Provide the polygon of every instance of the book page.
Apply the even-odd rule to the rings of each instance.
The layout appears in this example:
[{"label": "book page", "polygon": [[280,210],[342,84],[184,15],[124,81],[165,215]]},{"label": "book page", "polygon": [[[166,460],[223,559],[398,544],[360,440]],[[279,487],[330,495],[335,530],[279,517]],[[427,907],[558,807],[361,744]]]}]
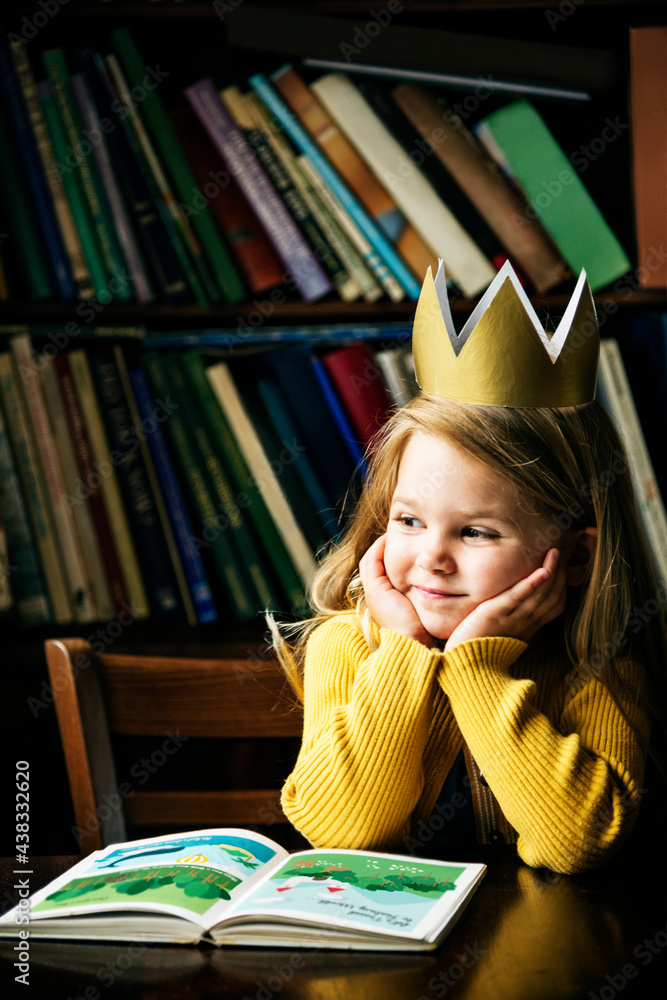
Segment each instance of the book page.
[{"label": "book page", "polygon": [[420,939],[439,927],[464,899],[472,883],[482,875],[485,866],[477,864],[455,864],[376,853],[340,850],[319,850],[293,854],[265,876],[227,915],[230,919],[251,916],[351,929],[361,933],[375,933]]},{"label": "book page", "polygon": [[214,829],[140,840],[112,846],[89,856],[68,872],[33,896],[31,902],[31,919],[120,911],[148,911],[180,916],[205,928],[217,921],[240,893],[265,873],[267,865],[286,856],[287,852],[270,840],[250,831]]}]

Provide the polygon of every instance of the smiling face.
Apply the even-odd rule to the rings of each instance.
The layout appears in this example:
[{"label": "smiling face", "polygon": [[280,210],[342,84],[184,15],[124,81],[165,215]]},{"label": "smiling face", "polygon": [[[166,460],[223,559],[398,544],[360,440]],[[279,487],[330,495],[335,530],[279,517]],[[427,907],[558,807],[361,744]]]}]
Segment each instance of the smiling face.
[{"label": "smiling face", "polygon": [[547,550],[554,545],[546,531],[554,526],[552,520],[533,512],[514,486],[476,459],[436,437],[419,432],[412,436],[403,452],[390,511],[384,557],[386,574],[393,587],[409,599],[427,631],[436,638],[446,640],[457,625],[482,602],[501,593],[542,565]]}]

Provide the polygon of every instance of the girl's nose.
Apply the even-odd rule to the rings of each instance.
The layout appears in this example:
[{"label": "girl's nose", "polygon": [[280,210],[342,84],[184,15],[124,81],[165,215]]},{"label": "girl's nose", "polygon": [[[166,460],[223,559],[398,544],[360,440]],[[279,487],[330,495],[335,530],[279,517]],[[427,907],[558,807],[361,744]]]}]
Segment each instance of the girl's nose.
[{"label": "girl's nose", "polygon": [[426,540],[416,560],[419,567],[429,572],[434,572],[453,573],[456,567],[456,563],[450,547],[444,540],[434,538],[431,540]]}]

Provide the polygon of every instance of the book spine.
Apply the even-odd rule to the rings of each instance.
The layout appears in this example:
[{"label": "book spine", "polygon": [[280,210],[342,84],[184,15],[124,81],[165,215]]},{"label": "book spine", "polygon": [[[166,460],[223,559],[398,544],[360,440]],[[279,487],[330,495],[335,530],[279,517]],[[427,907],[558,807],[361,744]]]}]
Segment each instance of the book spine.
[{"label": "book spine", "polygon": [[91,580],[88,574],[79,536],[68,503],[56,447],[48,417],[28,334],[10,338],[10,344],[32,424],[36,446],[56,530],[68,585],[69,601],[79,622],[91,622],[100,615],[94,599]]},{"label": "book spine", "polygon": [[73,620],[72,610],[68,596],[68,588],[57,543],[49,505],[29,422],[27,409],[19,389],[15,370],[10,352],[2,352],[0,356],[0,391],[3,401],[5,414],[25,500],[29,512],[33,532],[50,598],[54,622],[67,623]]},{"label": "book spine", "polygon": [[363,451],[360,445],[357,435],[346,410],[342,404],[323,359],[319,358],[313,358],[313,369],[321,388],[323,396],[338,427],[343,441],[353,461],[365,478],[367,473],[367,469]]},{"label": "book spine", "polygon": [[0,615],[4,617],[14,604],[14,597],[9,577],[10,571],[6,528],[0,511]]},{"label": "book spine", "polygon": [[246,95],[246,101],[250,107],[266,140],[271,146],[316,224],[332,256],[334,265],[329,273],[339,295],[343,301],[353,302],[361,296],[361,287],[352,272],[350,254],[345,252],[350,245],[342,230],[322,201],[304,172],[297,164],[294,152],[282,133],[272,128],[272,122],[267,110],[255,93]]},{"label": "book spine", "polygon": [[100,127],[99,115],[86,79],[83,73],[73,73],[71,80],[72,90],[78,106],[84,126],[91,134],[103,137],[93,145],[93,154],[103,190],[105,192],[118,242],[125,259],[128,275],[133,287],[136,300],[143,303],[151,301],[154,296],[140,251],[125,206],[114,171],[104,135]]},{"label": "book spine", "polygon": [[177,396],[183,406],[186,419],[192,432],[196,447],[211,484],[217,509],[223,513],[231,530],[230,547],[234,556],[241,557],[235,560],[244,571],[239,573],[240,580],[247,574],[256,592],[255,605],[262,609],[279,607],[279,601],[270,584],[270,579],[263,564],[253,536],[249,530],[241,508],[238,504],[224,464],[216,449],[203,416],[190,391],[190,383],[185,377],[180,356],[169,356],[165,361],[167,372]]},{"label": "book spine", "polygon": [[[161,428],[156,424],[148,440],[160,486],[166,504],[198,622],[204,624],[219,620],[205,568],[193,539],[193,530],[181,490]],[[141,368],[132,367],[128,372],[140,415],[144,421],[152,421],[155,403],[146,374]]]},{"label": "book spine", "polygon": [[377,287],[377,292],[370,290],[368,279],[359,275],[364,287],[364,298],[368,301],[375,301],[384,291],[393,302],[401,301],[405,296],[405,290],[398,280],[393,276],[362,231],[324,181],[313,165],[303,153],[299,158],[300,167],[321,198],[335,217],[345,233],[356,248]]},{"label": "book spine", "polygon": [[405,153],[349,78],[341,74],[330,74],[312,83],[313,90],[341,130],[365,160],[380,182],[390,187],[394,200],[436,255],[444,259],[447,273],[468,297],[476,295],[492,281],[496,271],[423,175],[413,168],[404,176]]},{"label": "book spine", "polygon": [[297,577],[294,565],[263,499],[225,415],[216,398],[209,380],[199,350],[185,352],[182,358],[184,369],[216,443],[218,451],[226,459],[237,494],[238,502],[248,514],[256,533],[268,556],[277,578],[285,590],[292,606],[296,608],[302,606],[304,598],[303,588],[294,582]]},{"label": "book spine", "polygon": [[371,444],[377,432],[386,420],[389,414],[390,401],[381,372],[367,343],[359,342],[325,354],[323,360],[328,371],[357,431],[360,440],[366,445]]},{"label": "book spine", "polygon": [[[128,85],[118,61],[113,55],[108,55],[107,64],[114,87],[117,93],[117,100],[130,123],[148,169],[148,174],[158,194],[164,213],[169,222],[172,245],[185,272],[188,282],[199,305],[204,308],[209,305],[209,300],[215,300],[218,296],[217,289],[212,288],[210,279],[201,261],[201,251],[191,231],[180,212],[165,173],[133,100]],[[201,266],[195,268],[192,263],[193,259],[199,262]]]},{"label": "book spine", "polygon": [[234,124],[210,79],[205,79],[185,89],[185,94],[217,149],[248,199],[299,292],[306,301],[315,301],[331,291],[331,284],[319,265],[312,251],[288,212],[240,131]]},{"label": "book spine", "polygon": [[[69,366],[81,410],[82,418],[89,438],[92,460],[88,475],[83,475],[82,496],[97,490],[101,491],[108,517],[112,539],[122,567],[122,577],[134,619],[146,618],[149,613],[149,604],[138,559],[118,481],[113,455],[106,432],[86,352],[79,349],[67,353]],[[123,458],[116,453],[116,461]]]},{"label": "book spine", "polygon": [[569,270],[553,244],[539,223],[517,229],[515,221],[525,209],[525,204],[508,182],[496,163],[484,150],[459,117],[436,101],[435,97],[425,90],[414,85],[403,84],[392,91],[393,98],[431,149],[488,222],[513,259],[541,294],[568,277]]},{"label": "book spine", "polygon": [[305,237],[332,284],[337,288],[345,282],[347,275],[339,260],[328,243],[292,175],[278,153],[268,133],[262,128],[253,103],[257,95],[243,95],[237,87],[227,87],[220,96],[236,126],[241,132],[295,222]]},{"label": "book spine", "polygon": [[11,42],[11,50],[17,75],[23,94],[24,100],[51,198],[78,298],[83,299],[90,298],[94,293],[89,272],[67,197],[56,166],[56,158],[45,122],[38,89],[27,54],[25,45],[20,41]]},{"label": "book spine", "polygon": [[95,51],[84,56],[84,62],[89,73],[89,80],[97,95],[97,103],[107,117],[117,116],[118,126],[108,134],[112,155],[123,191],[145,254],[162,295],[169,301],[180,301],[190,296],[191,291],[175,245],[185,254],[162,201],[128,116],[119,113],[122,103],[113,87],[108,68],[100,53]]},{"label": "book spine", "polygon": [[354,272],[361,287],[363,298],[367,301],[376,301],[382,297],[383,289],[374,275],[378,272],[375,266],[377,259],[370,244],[361,230],[345,210],[334,194],[327,186],[309,159],[303,155],[298,158],[298,164],[317,193],[340,226],[356,254],[357,265]]},{"label": "book spine", "polygon": [[[306,495],[310,500],[318,522],[318,527],[324,530],[327,541],[333,539],[337,532],[335,521],[335,508],[331,503],[310,461],[306,448],[302,447],[300,451],[295,454],[294,469]],[[288,409],[281,388],[269,377],[258,379],[257,389],[265,409],[278,436],[283,441],[299,441],[299,430]]]},{"label": "book spine", "polygon": [[64,51],[60,48],[44,51],[42,58],[53,93],[64,131],[71,149],[76,157],[76,167],[65,165],[63,169],[73,169],[79,178],[87,211],[89,215],[107,278],[107,296],[114,296],[120,301],[130,301],[133,296],[104,198],[101,194],[94,168],[88,157],[80,155],[76,152],[79,147],[82,130],[72,90]]},{"label": "book spine", "polygon": [[[139,446],[139,435],[143,433],[133,420],[115,359],[111,350],[90,355],[89,361],[111,449],[107,457],[116,470],[145,584],[154,613],[160,617],[169,618],[181,616],[183,608],[173,566],[167,548],[154,496]],[[156,405],[153,418],[168,417],[169,402],[161,401]]]},{"label": "book spine", "polygon": [[[88,494],[84,502],[89,506],[100,553],[99,559],[104,568],[104,576],[108,583],[110,591],[111,615],[119,613],[128,602],[128,598],[117,553],[111,532],[106,506],[95,474],[92,451],[81,406],[67,355],[61,352],[54,360],[65,410],[65,415],[71,435],[78,469],[77,486],[84,482],[89,484],[84,492]],[[76,504],[78,499],[73,491],[72,502]]]},{"label": "book spine", "polygon": [[226,168],[223,161],[197,117],[189,106],[170,111],[171,123],[188,157],[199,188],[185,209],[196,211],[201,199],[208,198],[212,214],[228,243],[250,291],[256,293],[271,289],[282,282],[282,267],[274,250],[237,183]]},{"label": "book spine", "polygon": [[633,207],[638,260],[637,274],[641,287],[664,289],[667,285],[667,257],[655,251],[663,244],[667,225],[667,191],[662,170],[656,170],[656,164],[667,163],[667,133],[663,127],[656,127],[657,122],[664,122],[667,116],[667,94],[663,85],[656,86],[656,80],[662,80],[667,59],[667,26],[656,26],[629,28],[630,56],[630,105]]},{"label": "book spine", "polygon": [[361,284],[357,276],[357,270],[366,270],[362,259],[341,227],[301,167],[295,161],[290,168],[295,181],[313,216],[316,220],[332,249],[341,263],[342,275],[335,283],[337,292],[344,302],[356,302],[363,294]]},{"label": "book spine", "polygon": [[657,483],[620,351],[618,342],[612,339],[602,339],[600,345],[600,363],[599,376],[602,392],[602,400],[615,422],[627,452],[639,510],[655,565],[663,584],[667,582],[667,516]]},{"label": "book spine", "polygon": [[76,299],[76,291],[51,198],[41,164],[35,140],[14,69],[8,41],[4,29],[0,29],[0,84],[6,106],[9,110],[22,163],[38,215],[58,292],[61,299],[67,300]]},{"label": "book spine", "polygon": [[4,109],[0,101],[0,179],[3,190],[13,192],[5,206],[9,231],[8,235],[17,234],[11,245],[30,298],[38,301],[50,298],[54,293],[52,273],[43,243],[41,231],[30,194],[16,154],[8,123],[5,118]]},{"label": "book spine", "polygon": [[290,555],[303,586],[307,588],[315,570],[315,563],[312,551],[296,520],[293,512],[267,459],[259,439],[249,418],[228,367],[225,362],[218,362],[207,369],[207,375],[219,404],[225,413],[267,507],[271,512],[275,524]]},{"label": "book spine", "polygon": [[94,231],[89,219],[77,176],[67,163],[67,150],[66,139],[58,113],[54,94],[48,81],[42,81],[37,84],[45,122],[55,157],[55,168],[60,177],[80,241],[86,265],[90,274],[94,294],[100,302],[108,302],[110,297],[107,285],[107,278],[96,242]]},{"label": "book spine", "polygon": [[435,256],[403,214],[388,193],[353,147],[342,134],[315,96],[312,90],[291,65],[287,65],[272,75],[271,82],[309,134],[379,228],[390,241],[420,283],[429,267],[438,268]]},{"label": "book spine", "polygon": [[230,522],[227,511],[216,504],[202,458],[198,452],[196,436],[193,432],[192,414],[184,404],[182,395],[174,387],[169,366],[165,359],[155,354],[148,354],[143,360],[154,390],[157,394],[173,401],[175,408],[166,427],[173,445],[173,453],[179,462],[194,506],[200,519],[202,537],[197,540],[198,546],[209,548],[221,581],[239,619],[246,620],[254,616],[257,609],[245,572],[241,568],[226,532]]},{"label": "book spine", "polygon": [[78,499],[76,495],[80,487],[80,473],[71,430],[66,411],[66,401],[63,395],[55,360],[51,358],[41,358],[40,363],[40,383],[62,474],[65,501],[80,543],[82,558],[97,613],[99,619],[108,620],[114,616],[115,610],[105,565],[88,498]]},{"label": "book spine", "polygon": [[[154,501],[159,523],[166,546],[167,555],[170,561],[183,607],[190,624],[194,625],[198,622],[169,517],[147,441],[153,425],[160,422],[155,415],[159,405],[157,400],[153,412],[152,421],[148,424],[140,415],[133,392],[122,344],[116,344],[113,349],[114,359],[133,425],[137,431],[136,435],[140,453]],[[171,405],[173,414],[173,404],[167,399],[165,407]]]},{"label": "book spine", "polygon": [[250,85],[255,89],[270,111],[281,123],[297,147],[306,155],[322,178],[342,204],[371,245],[383,264],[404,289],[410,298],[416,300],[419,296],[421,286],[400,258],[391,244],[360,204],[317,146],[264,76],[255,73],[249,80]]},{"label": "book spine", "polygon": [[375,359],[383,375],[394,404],[399,407],[406,405],[417,393],[417,385],[413,374],[411,379],[408,375],[405,357],[408,348],[399,346],[381,349],[375,353]]},{"label": "book spine", "polygon": [[[442,202],[446,205],[486,258],[499,270],[507,259],[507,255],[494,232],[474,204],[437,157],[423,155],[423,142],[418,131],[391,95],[376,80],[361,80],[356,83],[361,95],[389,133],[402,148],[401,175],[394,181],[398,184],[406,172],[416,168],[422,173]],[[414,163],[414,153],[422,154],[419,164]]]},{"label": "book spine", "polygon": [[[155,89],[144,88],[145,98],[142,106],[150,132],[181,200],[187,203],[196,189],[196,183],[184,154],[171,128],[167,114]],[[226,248],[205,206],[192,219],[192,226],[213,270],[216,282],[226,301],[232,304],[243,300],[245,293],[237,272]],[[110,37],[132,86],[141,86],[147,72],[146,66],[129,31],[122,28],[112,31]],[[203,271],[207,266],[202,253],[197,260]]]},{"label": "book spine", "polygon": [[36,547],[32,537],[27,510],[23,498],[2,411],[0,409],[0,509],[7,542],[7,554],[6,565],[10,587],[14,598],[19,618],[24,624],[36,624],[52,620],[47,588],[43,576]]}]

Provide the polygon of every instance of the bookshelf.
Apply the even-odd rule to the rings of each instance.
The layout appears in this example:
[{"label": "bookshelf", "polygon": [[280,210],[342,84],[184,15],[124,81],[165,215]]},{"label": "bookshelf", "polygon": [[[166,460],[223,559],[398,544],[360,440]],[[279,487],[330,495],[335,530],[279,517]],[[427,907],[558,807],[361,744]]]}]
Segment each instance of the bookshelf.
[{"label": "bookshelf", "polygon": [[[373,40],[388,26],[485,35],[501,49],[504,40],[515,39],[530,46],[594,47],[611,53],[612,74],[606,89],[595,91],[585,107],[550,108],[556,136],[574,151],[596,136],[607,118],[628,123],[628,26],[667,23],[664,3],[593,0],[577,4],[482,0],[379,5],[356,0],[289,4],[184,2],[97,2],[82,0],[23,3],[8,1],[0,18],[7,30],[26,37],[31,53],[101,35],[127,25],[135,35],[148,66],[160,66],[168,73],[162,95],[167,107],[182,104],[182,87],[213,71],[220,86],[243,81],[255,70],[269,73],[285,62],[307,54],[297,33],[290,39],[289,24],[310,15],[332,20],[341,27],[333,46],[355,45],[360,58],[371,55]],[[46,706],[35,714],[29,698],[42,699],[46,675],[40,646],[46,636],[71,634],[94,635],[99,626],[47,625],[20,627],[9,618],[0,623],[10,684],[10,703],[19,706],[10,730],[19,759],[30,759],[31,752],[44,757],[41,780],[44,818],[61,815],[65,785],[62,762],[55,753],[48,764],[42,750],[56,741],[53,713]],[[197,331],[232,330],[257,309],[251,294],[233,306],[218,302],[204,308],[195,302],[111,303],[102,312],[104,325],[142,324],[151,333],[189,330],[196,344]],[[119,652],[125,643],[195,655],[235,642],[256,653],[262,644],[262,627],[257,621],[237,622],[225,616],[215,624],[194,628],[183,622],[137,621],[113,642]],[[628,130],[624,127],[605,153],[588,158],[582,177],[607,219],[613,218],[615,230],[631,261],[635,262]],[[414,301],[341,302],[331,295],[311,304],[292,296],[272,305],[269,323],[277,328],[308,324],[365,326],[385,321],[409,329]],[[665,307],[665,289],[642,289],[631,283],[601,289],[595,297],[599,307],[615,318],[621,338],[632,314]],[[55,301],[35,302],[20,294],[0,303],[0,324],[50,324],[58,328],[72,319],[75,304]],[[571,283],[531,298],[539,312],[550,321],[557,319],[569,300]],[[452,303],[455,314],[462,319],[472,310],[475,300],[460,296]],[[262,30],[263,23],[273,23],[279,11],[286,27],[280,35]],[[53,843],[43,843],[44,853],[53,853]],[[0,349],[5,349],[8,335],[3,335]],[[72,847],[63,837],[62,850]]]}]

